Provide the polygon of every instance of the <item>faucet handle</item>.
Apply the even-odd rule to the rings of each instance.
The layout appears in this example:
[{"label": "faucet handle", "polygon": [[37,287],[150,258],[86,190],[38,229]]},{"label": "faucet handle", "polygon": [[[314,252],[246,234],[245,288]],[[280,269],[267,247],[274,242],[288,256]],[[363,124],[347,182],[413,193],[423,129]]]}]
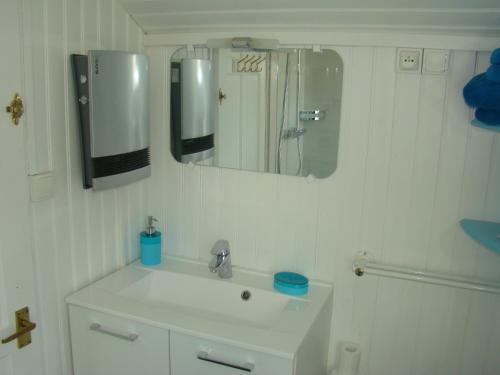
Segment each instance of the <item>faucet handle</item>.
[{"label": "faucet handle", "polygon": [[218,240],[214,245],[212,249],[211,250],[211,254],[214,255],[221,255],[225,256],[229,254],[230,254],[230,249],[229,242],[226,240]]}]

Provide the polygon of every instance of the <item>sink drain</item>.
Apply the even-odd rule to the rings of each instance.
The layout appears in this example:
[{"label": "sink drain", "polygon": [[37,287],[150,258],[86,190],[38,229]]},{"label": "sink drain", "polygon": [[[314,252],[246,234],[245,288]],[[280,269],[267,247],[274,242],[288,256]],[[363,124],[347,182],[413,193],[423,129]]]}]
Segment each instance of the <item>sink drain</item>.
[{"label": "sink drain", "polygon": [[241,294],[241,296],[242,300],[247,301],[249,300],[251,296],[251,292],[247,290],[244,290]]}]

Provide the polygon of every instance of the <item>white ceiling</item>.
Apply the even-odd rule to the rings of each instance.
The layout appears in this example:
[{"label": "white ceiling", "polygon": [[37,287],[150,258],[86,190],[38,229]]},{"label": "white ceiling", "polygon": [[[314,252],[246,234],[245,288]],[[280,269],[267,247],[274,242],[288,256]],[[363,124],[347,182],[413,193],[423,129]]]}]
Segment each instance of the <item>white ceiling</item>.
[{"label": "white ceiling", "polygon": [[391,30],[431,32],[500,35],[500,0],[276,0],[159,0],[155,1],[141,0],[120,0],[126,10],[146,33],[166,33],[188,31],[231,30],[239,28],[277,29],[290,28],[297,30],[337,29],[340,28],[372,30]]}]

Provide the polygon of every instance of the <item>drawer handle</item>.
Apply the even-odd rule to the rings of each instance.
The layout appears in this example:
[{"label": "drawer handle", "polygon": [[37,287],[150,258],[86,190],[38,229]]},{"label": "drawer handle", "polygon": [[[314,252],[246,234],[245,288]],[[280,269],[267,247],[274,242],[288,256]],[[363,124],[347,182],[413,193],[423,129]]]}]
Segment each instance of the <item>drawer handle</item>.
[{"label": "drawer handle", "polygon": [[200,360],[232,368],[247,372],[252,372],[253,368],[255,367],[253,363],[235,364],[226,362],[213,358],[209,356],[208,352],[204,351],[202,351],[198,353],[197,358]]},{"label": "drawer handle", "polygon": [[90,330],[97,332],[114,337],[132,342],[137,340],[139,336],[138,334],[133,333],[127,334],[123,334],[111,331],[102,327],[99,323],[94,323],[90,325]]}]

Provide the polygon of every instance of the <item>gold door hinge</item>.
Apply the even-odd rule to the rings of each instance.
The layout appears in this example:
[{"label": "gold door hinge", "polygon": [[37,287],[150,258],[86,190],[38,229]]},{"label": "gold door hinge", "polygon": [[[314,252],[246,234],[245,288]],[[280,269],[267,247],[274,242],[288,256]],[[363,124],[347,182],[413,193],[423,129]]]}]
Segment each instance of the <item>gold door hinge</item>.
[{"label": "gold door hinge", "polygon": [[24,107],[22,99],[20,95],[16,93],[14,97],[9,106],[6,107],[6,112],[11,114],[11,120],[14,125],[18,125],[19,124],[19,120],[22,116],[24,113]]},{"label": "gold door hinge", "polygon": [[17,339],[18,348],[23,348],[31,343],[31,331],[36,328],[36,324],[31,322],[29,316],[29,307],[25,307],[15,312],[16,320],[16,332],[13,334],[1,340],[2,344],[5,344]]}]

